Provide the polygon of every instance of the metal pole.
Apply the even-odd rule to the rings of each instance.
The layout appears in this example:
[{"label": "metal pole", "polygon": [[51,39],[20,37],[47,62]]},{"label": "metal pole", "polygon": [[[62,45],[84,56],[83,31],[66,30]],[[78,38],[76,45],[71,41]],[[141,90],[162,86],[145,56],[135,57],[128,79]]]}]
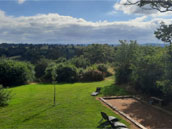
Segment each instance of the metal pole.
[{"label": "metal pole", "polygon": [[56,104],[56,90],[55,81],[54,84],[54,107]]}]

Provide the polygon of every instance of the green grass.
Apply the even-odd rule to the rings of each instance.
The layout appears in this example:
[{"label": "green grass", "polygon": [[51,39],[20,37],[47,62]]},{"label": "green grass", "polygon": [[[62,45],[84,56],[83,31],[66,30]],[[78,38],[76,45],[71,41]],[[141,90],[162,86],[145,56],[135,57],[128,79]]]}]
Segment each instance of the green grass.
[{"label": "green grass", "polygon": [[[0,129],[11,128],[19,128],[28,129],[32,128],[36,129],[43,128],[47,128],[51,129],[58,128],[96,128],[99,126],[99,122],[101,118],[100,112],[102,111],[107,113],[109,115],[117,116],[119,119],[119,116],[115,114],[109,109],[103,105],[92,96],[90,96],[91,92],[95,91],[96,87],[107,87],[112,86],[113,82],[113,77],[110,78],[105,80],[105,81],[89,83],[85,83],[63,84],[56,84],[56,106],[52,106],[53,104],[53,85],[47,84],[37,84],[27,85],[11,88],[14,97],[10,101],[8,106],[0,108]],[[124,123],[128,125],[129,124],[122,120],[120,120]]]}]

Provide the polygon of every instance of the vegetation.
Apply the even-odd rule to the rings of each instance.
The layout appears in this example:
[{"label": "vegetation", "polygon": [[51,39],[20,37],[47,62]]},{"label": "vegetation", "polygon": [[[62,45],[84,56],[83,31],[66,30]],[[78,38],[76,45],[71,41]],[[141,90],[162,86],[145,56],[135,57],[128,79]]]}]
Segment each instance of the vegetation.
[{"label": "vegetation", "polygon": [[40,59],[40,61],[36,64],[35,65],[35,76],[40,82],[42,80],[45,74],[45,71],[48,66],[48,64],[51,62],[47,59]]},{"label": "vegetation", "polygon": [[11,92],[6,89],[3,88],[1,84],[0,86],[0,106],[4,106],[8,104],[8,102],[11,97]]},{"label": "vegetation", "polygon": [[119,47],[116,54],[116,61],[117,61],[115,66],[116,72],[116,81],[118,84],[129,83],[129,84],[134,86],[136,90],[148,95],[152,96],[156,96],[162,98],[163,98],[168,101],[172,96],[171,97],[172,91],[171,79],[172,71],[171,73],[172,64],[170,58],[171,60],[171,55],[169,52],[169,47],[161,48],[162,47],[141,46],[140,46],[136,43],[131,42],[129,43],[123,41]]},{"label": "vegetation", "polygon": [[138,53],[137,49],[138,51],[138,46],[136,42],[135,41],[131,41],[131,43],[127,43],[126,41],[120,41],[121,45],[118,48],[116,52],[115,59],[115,63],[116,79],[116,83],[121,84],[121,83],[125,83],[129,82],[131,73],[132,72],[131,70],[131,66],[136,60],[136,58]]},{"label": "vegetation", "polygon": [[69,65],[59,64],[56,69],[56,75],[57,73],[56,81],[59,82],[68,82],[69,83],[76,82],[78,78],[77,79],[78,75],[77,70],[75,66],[71,65]]},{"label": "vegetation", "polygon": [[85,71],[82,75],[81,79],[79,80],[88,82],[95,81],[100,81],[104,80],[104,75],[102,74],[103,73],[95,69],[89,69]]},{"label": "vegetation", "polygon": [[[148,82],[147,91],[151,93],[153,88],[153,91],[161,91],[162,94],[158,93],[157,95],[161,96],[163,93],[163,97],[167,100],[171,100],[172,96],[172,78],[171,80],[172,74],[172,33],[171,28],[172,30],[172,24],[167,25],[163,22],[162,21],[160,26],[154,33],[157,38],[164,42],[169,43],[169,44],[165,49],[163,53],[165,53],[165,56],[166,57],[162,56],[162,52],[161,50],[159,55],[159,53],[153,53],[153,55],[148,55],[144,58],[146,63],[146,65],[143,61],[142,64],[136,66],[135,69],[136,71],[140,71],[141,74],[140,75],[138,80],[143,80],[139,82],[141,83],[139,84],[144,86],[141,87],[145,87],[145,84],[146,86]],[[139,0],[135,2],[131,1],[132,0],[127,0],[125,4],[128,5],[136,5],[142,8],[143,7],[148,7],[151,9],[155,9],[162,13],[165,12],[172,11],[172,0],[164,0],[166,1],[160,0],[150,0],[152,1],[144,0]],[[159,61],[164,61],[164,67],[162,67],[162,62]],[[144,66],[141,65],[143,65],[144,64],[147,68],[143,68]],[[148,72],[148,74],[143,73],[145,72]],[[134,69],[131,71],[134,72]],[[143,67],[138,68],[141,66],[142,66]],[[151,71],[151,72],[148,71],[152,70]],[[155,67],[154,69],[152,68]]]},{"label": "vegetation", "polygon": [[2,84],[4,86],[15,86],[25,84],[32,81],[34,77],[34,70],[33,66],[29,63],[22,62],[11,60],[1,59],[0,62],[0,84]]},{"label": "vegetation", "polygon": [[[72,83],[80,81],[81,82],[86,82],[101,81],[111,74],[108,70],[110,67],[112,70],[114,64],[116,83],[119,84],[127,83],[131,85],[138,91],[148,95],[161,97],[166,99],[172,98],[172,80],[171,82],[172,71],[169,69],[172,69],[172,49],[171,45],[165,47],[149,46],[144,46],[138,45],[136,41],[132,41],[128,42],[124,41],[120,41],[121,45],[117,46],[103,45],[95,44],[86,46],[76,45],[48,45],[6,44],[0,44],[0,55],[4,55],[0,64],[1,69],[0,74],[0,82],[5,86],[19,85],[24,84],[33,80],[33,75],[35,70],[35,81],[50,83],[54,81],[61,83]],[[167,33],[166,35],[164,28],[169,27],[162,24],[163,27],[160,27],[155,33],[158,38],[169,43],[170,43],[170,37],[166,37]],[[32,62],[32,66],[30,63],[27,62]],[[35,67],[33,70],[33,64]],[[21,50],[25,49],[25,51]],[[13,81],[9,80],[12,79]]]},{"label": "vegetation", "polygon": [[[72,128],[97,128],[102,117],[100,113],[101,111],[105,112],[109,115],[115,116],[119,118],[123,123],[128,124],[117,115],[105,106],[100,102],[90,95],[94,90],[95,92],[96,87],[104,87],[108,93],[106,87],[111,86],[114,82],[112,77],[100,82],[85,83],[63,84],[56,84],[56,106],[52,106],[53,104],[53,85],[49,84],[40,84],[24,85],[19,87],[11,88],[12,92],[16,95],[10,101],[9,105],[6,107],[0,108],[0,128],[40,128]],[[117,87],[114,84],[113,87]]]},{"label": "vegetation", "polygon": [[3,43],[5,44],[0,44],[0,57],[2,56],[7,58],[11,58],[17,60],[24,61],[28,61],[32,63],[33,64],[39,64],[39,63],[42,58],[56,61],[56,63],[63,63],[71,59],[70,63],[74,64],[76,67],[80,67],[85,68],[89,65],[91,65],[97,63],[104,63],[113,62],[114,60],[114,55],[115,47],[108,45],[95,44],[83,46],[84,45],[62,45],[54,44],[56,45],[40,44],[35,45],[29,44],[7,44]]}]

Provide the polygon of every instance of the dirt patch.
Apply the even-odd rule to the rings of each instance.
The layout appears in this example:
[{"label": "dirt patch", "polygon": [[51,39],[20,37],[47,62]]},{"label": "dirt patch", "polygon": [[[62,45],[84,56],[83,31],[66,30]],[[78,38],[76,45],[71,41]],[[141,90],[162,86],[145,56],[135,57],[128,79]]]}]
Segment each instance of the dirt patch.
[{"label": "dirt patch", "polygon": [[133,129],[141,129],[137,127],[137,126],[127,119],[119,114],[119,113],[111,109],[111,108],[101,101],[100,100],[98,96],[96,99],[98,100],[105,106],[110,109],[116,114],[120,115],[121,118],[126,121],[130,124],[130,127],[128,128]]},{"label": "dirt patch", "polygon": [[154,108],[151,106],[144,104],[143,103],[132,98],[126,98],[124,99],[107,99],[105,100],[113,106],[114,106],[121,111],[122,111],[128,115],[133,119],[137,121],[144,126],[149,129],[162,128],[160,129],[168,128],[172,128],[172,116],[163,112],[159,110]]}]

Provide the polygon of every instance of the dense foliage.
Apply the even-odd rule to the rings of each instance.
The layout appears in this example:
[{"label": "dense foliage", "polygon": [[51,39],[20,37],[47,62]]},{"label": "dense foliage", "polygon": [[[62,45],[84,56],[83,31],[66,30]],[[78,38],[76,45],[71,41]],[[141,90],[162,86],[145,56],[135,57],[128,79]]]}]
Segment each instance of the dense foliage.
[{"label": "dense foliage", "polygon": [[113,62],[114,60],[114,52],[116,48],[116,47],[108,45],[95,44],[89,45],[62,45],[54,44],[56,45],[40,44],[35,45],[29,44],[8,44],[2,43],[4,44],[0,44],[0,57],[2,56],[13,59],[25,61],[28,61],[34,64],[39,63],[39,62],[41,58],[53,60],[57,60],[55,61],[59,63],[61,62],[65,62],[67,60],[72,59],[72,63],[76,64],[76,67],[85,67],[91,63],[91,64],[98,63],[104,63]]},{"label": "dense foliage", "polygon": [[35,76],[40,82],[42,80],[45,74],[45,70],[50,62],[49,60],[45,59],[40,59],[40,61],[36,64],[35,65]]},{"label": "dense foliage", "polygon": [[[154,46],[150,46],[138,45],[136,41],[130,41],[129,43],[125,41],[120,41],[121,45],[115,46],[95,44],[83,46],[81,45],[46,45],[10,44],[0,44],[0,56],[4,57],[0,60],[0,82],[5,86],[19,85],[24,84],[33,80],[34,70],[35,70],[36,81],[44,82],[48,83],[57,82],[65,82],[69,83],[73,82],[82,81],[86,82],[89,81],[100,81],[111,74],[108,69],[114,64],[116,83],[120,84],[127,83],[133,86],[136,90],[148,95],[152,95],[161,97],[166,98],[172,98],[172,48],[171,44],[165,47]],[[29,63],[18,61],[17,60],[27,61],[32,63],[32,65]],[[163,39],[162,35],[159,35],[161,40]],[[33,64],[36,67],[33,69]]]},{"label": "dense foliage", "polygon": [[76,82],[78,78],[77,79],[78,75],[77,70],[75,66],[71,65],[69,65],[59,64],[56,69],[56,75],[57,73],[56,81],[59,82],[68,82],[73,83],[71,82]]},{"label": "dense foliage", "polygon": [[81,81],[87,81],[85,82],[94,81],[100,81],[104,80],[104,74],[103,76],[102,72],[99,71],[94,69],[89,69],[87,70],[82,74]]},{"label": "dense foliage", "polygon": [[172,98],[172,83],[171,79],[172,71],[172,64],[171,59],[170,46],[165,48],[152,46],[140,46],[135,42],[132,41],[129,43],[122,41],[116,53],[116,61],[117,61],[115,65],[116,73],[116,79],[117,83],[121,84],[124,83],[128,83],[136,87],[135,88],[135,89],[145,94],[150,95],[161,97],[166,99],[167,98]]},{"label": "dense foliage", "polygon": [[29,63],[22,62],[11,60],[1,59],[0,62],[0,84],[2,84],[4,86],[15,86],[25,84],[32,81],[34,77],[34,70],[33,66]]},{"label": "dense foliage", "polygon": [[[36,79],[35,81],[43,82],[47,82],[49,83],[54,81],[61,82],[66,82],[87,81],[95,81],[102,80],[107,76],[111,75],[107,70],[109,66],[108,67],[103,64],[107,63],[106,64],[114,62],[114,59],[116,48],[115,46],[97,44],[87,45],[52,45],[42,44],[38,45],[26,44],[0,44],[0,56],[4,57],[5,58],[9,58],[15,60],[31,62],[35,67],[35,75]],[[93,66],[94,65],[95,65],[95,69],[90,70],[89,68]],[[89,79],[85,79],[88,75]],[[16,83],[19,84],[23,84],[21,83]]]},{"label": "dense foliage", "polygon": [[131,73],[131,66],[134,62],[135,61],[136,61],[138,47],[137,43],[135,41],[131,41],[131,43],[130,44],[124,41],[120,41],[121,45],[118,48],[116,52],[115,59],[115,64],[116,78],[116,82],[120,84],[121,83],[125,83],[129,82]]},{"label": "dense foliage", "polygon": [[1,84],[0,86],[0,106],[4,106],[8,104],[8,101],[11,97],[11,92],[6,89],[3,88]]}]

